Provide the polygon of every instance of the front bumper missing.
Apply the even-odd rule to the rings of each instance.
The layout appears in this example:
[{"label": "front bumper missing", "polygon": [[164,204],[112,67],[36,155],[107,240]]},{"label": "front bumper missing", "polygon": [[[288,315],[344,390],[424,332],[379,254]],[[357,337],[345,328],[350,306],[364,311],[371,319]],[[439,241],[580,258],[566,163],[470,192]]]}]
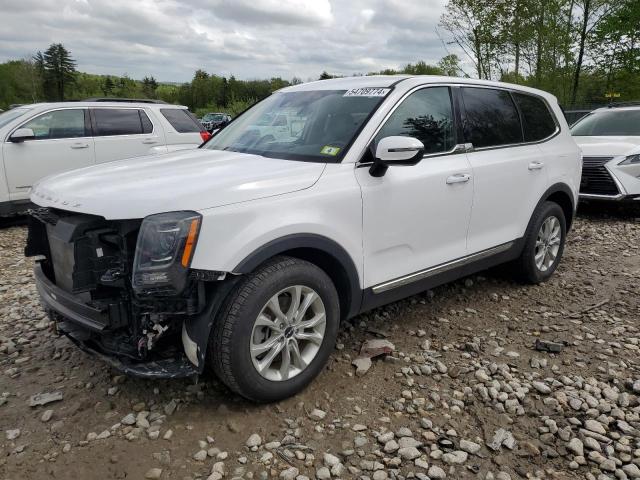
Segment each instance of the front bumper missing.
[{"label": "front bumper missing", "polygon": [[73,295],[59,288],[46,277],[40,265],[36,264],[34,271],[36,286],[45,309],[52,312],[57,321],[58,332],[65,335],[82,350],[99,358],[114,368],[124,373],[138,377],[152,379],[159,379],[192,377],[199,374],[200,370],[192,364],[184,354],[169,358],[156,359],[138,362],[126,357],[117,357],[100,351],[90,340],[93,335],[103,334],[109,325],[109,309],[103,310],[94,308],[80,301]]},{"label": "front bumper missing", "polygon": [[129,361],[125,358],[122,359],[107,355],[100,351],[92,347],[83,340],[82,332],[78,332],[67,322],[60,322],[58,325],[58,331],[63,334],[82,350],[87,353],[97,357],[115,369],[123,373],[140,378],[153,379],[165,379],[195,377],[199,374],[199,370],[193,365],[188,360],[184,355],[180,357],[142,362],[133,362]]}]

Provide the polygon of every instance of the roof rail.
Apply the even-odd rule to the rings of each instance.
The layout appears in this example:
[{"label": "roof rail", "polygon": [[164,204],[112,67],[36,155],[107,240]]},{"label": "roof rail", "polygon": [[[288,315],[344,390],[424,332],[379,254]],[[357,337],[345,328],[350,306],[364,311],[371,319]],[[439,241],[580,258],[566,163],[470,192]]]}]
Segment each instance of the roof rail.
[{"label": "roof rail", "polygon": [[129,103],[138,103],[161,104],[167,104],[167,102],[161,100],[153,99],[145,99],[123,98],[96,97],[94,98],[88,98],[83,101],[90,102],[106,102]]},{"label": "roof rail", "polygon": [[610,103],[606,106],[609,108],[625,107],[630,106],[640,106],[640,101],[623,101],[625,102],[620,102]]}]

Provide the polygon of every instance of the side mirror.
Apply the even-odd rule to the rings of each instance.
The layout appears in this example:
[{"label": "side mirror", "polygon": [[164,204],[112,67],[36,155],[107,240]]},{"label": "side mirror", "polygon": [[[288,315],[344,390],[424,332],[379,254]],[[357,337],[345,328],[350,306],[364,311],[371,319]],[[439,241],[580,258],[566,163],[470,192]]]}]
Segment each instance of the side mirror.
[{"label": "side mirror", "polygon": [[415,165],[424,157],[424,146],[422,142],[415,138],[402,136],[389,136],[381,139],[377,144],[374,163],[370,170],[371,176],[383,176],[389,166],[400,165]]},{"label": "side mirror", "polygon": [[9,140],[14,143],[18,143],[22,142],[26,140],[34,140],[35,136],[34,131],[30,128],[19,128],[12,134]]}]

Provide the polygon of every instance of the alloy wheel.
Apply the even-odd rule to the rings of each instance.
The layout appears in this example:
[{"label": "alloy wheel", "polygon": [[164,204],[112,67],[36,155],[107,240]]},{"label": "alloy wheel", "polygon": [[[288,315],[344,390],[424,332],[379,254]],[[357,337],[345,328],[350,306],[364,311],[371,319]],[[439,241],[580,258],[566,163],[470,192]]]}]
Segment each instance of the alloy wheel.
[{"label": "alloy wheel", "polygon": [[549,216],[542,224],[537,237],[535,245],[535,256],[534,256],[536,267],[542,272],[548,271],[554,264],[557,258],[562,238],[562,231],[560,222],[556,216]]},{"label": "alloy wheel", "polygon": [[253,365],[261,376],[272,381],[283,381],[291,379],[303,371],[314,359],[323,343],[326,325],[326,310],[321,298],[316,291],[309,287],[300,285],[295,285],[284,289],[272,296],[259,313],[254,323],[250,344],[250,352]]}]

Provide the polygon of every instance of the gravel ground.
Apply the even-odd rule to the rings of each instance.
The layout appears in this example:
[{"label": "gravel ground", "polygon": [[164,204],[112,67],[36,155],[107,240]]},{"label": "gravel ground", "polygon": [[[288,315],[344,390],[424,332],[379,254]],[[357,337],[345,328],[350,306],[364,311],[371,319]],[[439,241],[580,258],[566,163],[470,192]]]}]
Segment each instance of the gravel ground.
[{"label": "gravel ground", "polygon": [[[235,397],[209,376],[196,384],[189,381],[144,381],[123,377],[55,335],[38,302],[31,275],[31,261],[22,257],[25,227],[7,227],[0,232],[0,479],[73,478],[127,479],[318,478],[517,479],[521,478],[640,479],[640,256],[640,216],[635,212],[605,214],[605,206],[582,211],[570,235],[563,262],[552,280],[541,286],[517,285],[499,270],[471,277],[354,318],[342,327],[338,345],[326,369],[308,389],[294,398],[272,405],[254,405]],[[396,351],[357,373],[353,363],[363,342],[376,338],[391,341]],[[555,353],[535,350],[536,340],[562,350]]]}]

